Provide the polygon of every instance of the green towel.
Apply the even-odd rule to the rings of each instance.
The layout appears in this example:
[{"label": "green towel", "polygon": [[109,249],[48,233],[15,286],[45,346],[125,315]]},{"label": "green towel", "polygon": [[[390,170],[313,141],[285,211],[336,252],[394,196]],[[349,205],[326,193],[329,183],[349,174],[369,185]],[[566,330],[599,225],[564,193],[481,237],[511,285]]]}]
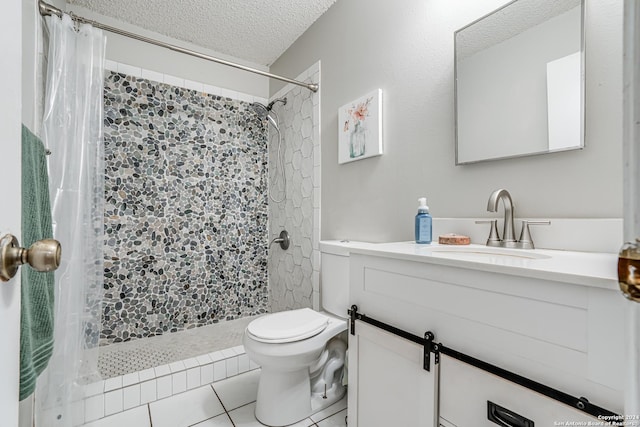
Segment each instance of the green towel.
[{"label": "green towel", "polygon": [[[54,273],[37,272],[28,266],[23,266],[21,270],[21,326],[20,349],[20,386],[19,399],[22,400],[33,393],[38,375],[45,369],[53,351]],[[48,181],[48,174],[45,148],[42,142],[22,125],[22,236],[21,243],[24,248],[39,240],[53,237]]]}]

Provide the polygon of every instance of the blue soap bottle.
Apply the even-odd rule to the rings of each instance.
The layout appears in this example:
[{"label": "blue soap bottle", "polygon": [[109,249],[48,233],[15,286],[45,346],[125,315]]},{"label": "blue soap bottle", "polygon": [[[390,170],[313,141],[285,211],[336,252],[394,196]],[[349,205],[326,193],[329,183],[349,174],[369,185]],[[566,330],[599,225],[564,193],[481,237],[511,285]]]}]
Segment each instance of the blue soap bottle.
[{"label": "blue soap bottle", "polygon": [[421,244],[430,244],[432,241],[432,217],[429,213],[428,207],[426,203],[426,198],[423,197],[418,199],[419,205],[417,214],[415,218],[415,239],[416,243]]}]

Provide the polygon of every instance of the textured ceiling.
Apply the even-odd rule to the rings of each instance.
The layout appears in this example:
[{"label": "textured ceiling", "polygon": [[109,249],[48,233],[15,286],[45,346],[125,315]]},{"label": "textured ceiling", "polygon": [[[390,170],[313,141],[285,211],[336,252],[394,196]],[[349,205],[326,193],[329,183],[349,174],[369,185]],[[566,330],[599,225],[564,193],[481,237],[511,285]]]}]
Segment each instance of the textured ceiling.
[{"label": "textured ceiling", "polygon": [[537,25],[581,5],[581,0],[518,0],[494,12],[456,33],[456,55],[458,60],[462,59],[491,46],[495,45]]},{"label": "textured ceiling", "polygon": [[337,0],[139,0],[67,0],[67,3],[84,7],[95,12],[177,39],[193,43],[218,52],[255,63],[269,66]]}]

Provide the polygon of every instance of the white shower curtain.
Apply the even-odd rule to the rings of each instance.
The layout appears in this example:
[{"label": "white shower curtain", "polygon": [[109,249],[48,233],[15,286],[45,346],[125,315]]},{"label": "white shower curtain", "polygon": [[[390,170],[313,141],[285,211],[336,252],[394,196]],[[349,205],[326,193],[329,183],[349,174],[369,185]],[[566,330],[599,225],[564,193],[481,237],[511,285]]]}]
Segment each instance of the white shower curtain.
[{"label": "white shower curtain", "polygon": [[65,14],[61,19],[55,16],[47,17],[49,44],[45,104],[42,135],[44,143],[51,152],[49,159],[49,175],[54,237],[62,243],[62,263],[56,274],[55,301],[54,352],[47,369],[39,378],[36,390],[36,427],[62,426],[69,427],[75,424],[73,418],[74,403],[83,397],[83,384],[97,377],[97,356],[103,285],[103,234],[104,164],[102,132],[105,37],[101,31],[85,24],[76,29],[71,18]]}]

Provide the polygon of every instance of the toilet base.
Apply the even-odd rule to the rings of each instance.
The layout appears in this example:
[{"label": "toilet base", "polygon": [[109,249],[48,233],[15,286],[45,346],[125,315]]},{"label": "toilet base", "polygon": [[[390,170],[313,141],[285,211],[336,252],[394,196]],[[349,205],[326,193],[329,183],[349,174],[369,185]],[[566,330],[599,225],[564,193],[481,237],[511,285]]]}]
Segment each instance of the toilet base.
[{"label": "toilet base", "polygon": [[332,405],[342,399],[345,395],[347,390],[346,386],[342,386],[341,384],[336,384],[333,388],[326,393],[326,397],[323,397],[323,395],[311,395],[311,404],[312,410],[308,417]]},{"label": "toilet base", "polygon": [[282,427],[296,423],[324,409],[340,400],[346,394],[346,387],[342,386],[339,382],[326,392],[326,399],[323,394],[310,393],[310,382],[308,368],[284,374],[280,371],[270,371],[263,368],[261,374],[258,390],[255,414],[257,420],[264,425],[272,427]]},{"label": "toilet base", "polygon": [[310,382],[307,368],[291,372],[271,371],[263,366],[259,381],[255,414],[257,420],[268,426],[286,426],[305,418],[311,411],[311,403],[309,398]]}]

